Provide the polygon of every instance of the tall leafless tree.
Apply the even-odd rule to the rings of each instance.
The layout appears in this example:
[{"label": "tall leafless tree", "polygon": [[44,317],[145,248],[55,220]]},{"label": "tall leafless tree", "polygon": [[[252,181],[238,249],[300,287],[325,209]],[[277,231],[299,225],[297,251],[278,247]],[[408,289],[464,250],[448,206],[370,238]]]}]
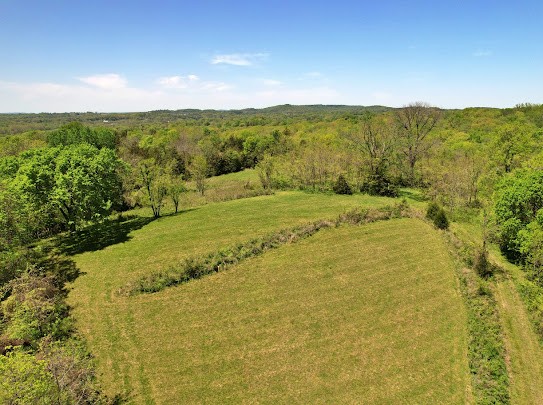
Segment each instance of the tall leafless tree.
[{"label": "tall leafless tree", "polygon": [[438,108],[432,107],[429,104],[421,102],[414,102],[403,107],[396,112],[396,119],[398,123],[399,133],[398,135],[402,145],[402,150],[406,157],[409,167],[409,182],[415,185],[415,165],[428,150],[431,145],[427,140],[428,135],[434,128],[438,122],[441,116],[441,112]]},{"label": "tall leafless tree", "polygon": [[394,152],[395,142],[392,129],[390,125],[382,119],[372,115],[368,115],[362,120],[361,135],[361,145],[369,157],[369,168],[372,175],[378,174],[386,169]]}]

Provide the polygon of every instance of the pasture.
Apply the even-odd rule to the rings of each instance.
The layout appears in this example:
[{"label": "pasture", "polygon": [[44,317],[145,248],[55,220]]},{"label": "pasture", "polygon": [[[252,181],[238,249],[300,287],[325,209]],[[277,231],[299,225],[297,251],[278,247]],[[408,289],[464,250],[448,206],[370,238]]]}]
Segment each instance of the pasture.
[{"label": "pasture", "polygon": [[69,297],[78,326],[96,357],[102,385],[109,394],[126,391],[134,403],[211,402],[354,402],[461,403],[469,401],[469,376],[466,353],[466,318],[451,259],[437,231],[417,219],[402,219],[329,229],[299,243],[288,245],[244,262],[229,270],[153,294],[126,298],[116,293],[127,281],[194,255],[202,254],[236,242],[310,220],[334,217],[349,208],[388,205],[392,200],[361,195],[347,196],[282,192],[277,195],[214,203],[152,221],[127,235],[121,242],[72,256],[83,274],[72,284]]}]

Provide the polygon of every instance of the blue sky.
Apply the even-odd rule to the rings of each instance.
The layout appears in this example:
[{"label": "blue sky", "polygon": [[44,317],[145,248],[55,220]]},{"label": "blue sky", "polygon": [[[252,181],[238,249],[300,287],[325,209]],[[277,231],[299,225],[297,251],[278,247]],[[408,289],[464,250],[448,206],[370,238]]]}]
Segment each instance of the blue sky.
[{"label": "blue sky", "polygon": [[156,109],[209,108],[223,109],[268,106],[280,104],[341,104],[401,106],[413,101],[423,101],[445,108],[476,106],[508,107],[520,102],[543,103],[543,1],[502,2],[498,1],[399,1],[202,1],[49,1],[0,0],[0,112],[143,111]]}]

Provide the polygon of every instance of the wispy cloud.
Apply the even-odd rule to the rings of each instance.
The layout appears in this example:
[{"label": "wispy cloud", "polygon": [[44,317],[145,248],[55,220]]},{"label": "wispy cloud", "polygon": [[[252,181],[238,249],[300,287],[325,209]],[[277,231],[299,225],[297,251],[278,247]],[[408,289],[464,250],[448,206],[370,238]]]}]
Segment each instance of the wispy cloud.
[{"label": "wispy cloud", "polygon": [[181,75],[162,77],[158,78],[156,82],[160,87],[166,90],[185,90],[193,92],[199,90],[208,92],[211,91],[224,91],[233,88],[233,86],[223,82],[201,80],[199,76],[192,74],[185,76],[179,76]]},{"label": "wispy cloud", "polygon": [[309,78],[314,78],[312,79],[318,78],[322,78],[324,75],[320,72],[316,71],[312,71],[304,74],[304,77]]},{"label": "wispy cloud", "polygon": [[[198,78],[191,81],[188,76],[181,76],[178,81],[175,76],[157,78],[149,88],[124,87],[115,89],[87,85],[86,83],[68,84],[48,82],[21,83],[0,81],[0,112],[52,112],[85,111],[119,112],[128,111],[146,111],[160,109],[199,108],[235,108],[262,107],[288,103],[292,104],[339,103],[343,97],[331,87],[290,88],[284,83],[277,85],[275,80],[272,86],[247,88],[239,87],[220,81],[209,81]],[[188,84],[188,88],[180,89],[171,86],[178,86],[182,79]]]},{"label": "wispy cloud", "polygon": [[111,73],[109,74],[100,74],[84,77],[77,78],[80,81],[88,85],[103,89],[109,90],[125,88],[127,84],[127,80],[119,74]]},{"label": "wispy cloud", "polygon": [[195,75],[189,75],[187,76],[176,76],[162,77],[157,80],[158,84],[165,88],[176,89],[184,89],[188,87],[192,83],[199,81],[199,77]]},{"label": "wispy cloud", "polygon": [[476,57],[488,57],[493,55],[493,52],[490,50],[478,50],[474,52],[473,53],[472,55]]},{"label": "wispy cloud", "polygon": [[268,87],[274,87],[281,86],[283,83],[280,81],[272,79],[263,79],[261,83]]},{"label": "wispy cloud", "polygon": [[222,92],[235,88],[233,86],[223,82],[205,82],[201,87],[202,90],[208,90]]},{"label": "wispy cloud", "polygon": [[233,54],[227,54],[215,55],[211,61],[211,64],[217,65],[218,64],[224,64],[238,66],[251,66],[256,64],[266,59],[270,55],[266,53],[235,53]]}]

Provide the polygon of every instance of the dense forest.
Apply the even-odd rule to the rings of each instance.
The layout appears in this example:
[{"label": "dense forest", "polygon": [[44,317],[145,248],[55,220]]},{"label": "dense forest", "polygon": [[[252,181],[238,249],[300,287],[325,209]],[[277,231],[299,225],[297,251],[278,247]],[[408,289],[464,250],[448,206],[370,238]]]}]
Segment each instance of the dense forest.
[{"label": "dense forest", "polygon": [[0,114],[0,269],[0,376],[10,383],[0,383],[5,398],[55,398],[50,403],[115,402],[123,398],[105,398],[96,384],[91,357],[75,330],[65,298],[65,286],[77,273],[48,248],[51,238],[79,233],[97,224],[119,221],[139,210],[148,210],[154,218],[206,201],[211,177],[253,169],[258,173],[259,183],[251,182],[215,198],[240,198],[292,189],[315,193],[366,194],[398,198],[416,188],[432,203],[430,213],[445,229],[450,221],[475,223],[483,227],[484,237],[473,260],[482,277],[491,277],[495,270],[487,261],[487,244],[497,244],[507,259],[523,267],[526,277],[519,288],[539,335],[543,335],[543,105],[522,104],[508,109],[476,108],[445,110],[418,102],[401,108],[337,106],[285,106],[231,111],[199,110],[158,111],[138,113]]}]

